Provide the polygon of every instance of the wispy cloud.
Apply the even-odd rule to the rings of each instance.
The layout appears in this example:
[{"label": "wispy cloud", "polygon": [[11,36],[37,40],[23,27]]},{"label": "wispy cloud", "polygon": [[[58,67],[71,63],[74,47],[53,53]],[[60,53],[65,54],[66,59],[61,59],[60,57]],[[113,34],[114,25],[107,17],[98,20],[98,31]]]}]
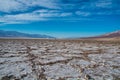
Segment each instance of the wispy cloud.
[{"label": "wispy cloud", "polygon": [[0,12],[4,12],[9,13],[15,11],[21,11],[22,9],[22,12],[25,8],[25,6],[14,0],[0,0]]},{"label": "wispy cloud", "polygon": [[[89,20],[87,17],[97,15],[97,16],[102,15],[120,15],[120,8],[119,3],[120,5],[120,0],[91,0],[93,1],[87,0],[0,0],[0,23],[9,24],[7,23],[14,24],[19,24],[27,22],[42,21],[51,20],[59,18],[62,18],[62,20],[67,19],[65,18],[71,19],[72,22],[74,19],[79,20],[83,19],[83,20],[87,18]],[[71,17],[73,18],[70,18]]]},{"label": "wispy cloud", "polygon": [[99,0],[94,3],[93,4],[98,8],[112,8],[113,6],[113,0]]},{"label": "wispy cloud", "polygon": [[80,16],[88,16],[92,14],[90,12],[80,11],[76,11],[76,14]]}]

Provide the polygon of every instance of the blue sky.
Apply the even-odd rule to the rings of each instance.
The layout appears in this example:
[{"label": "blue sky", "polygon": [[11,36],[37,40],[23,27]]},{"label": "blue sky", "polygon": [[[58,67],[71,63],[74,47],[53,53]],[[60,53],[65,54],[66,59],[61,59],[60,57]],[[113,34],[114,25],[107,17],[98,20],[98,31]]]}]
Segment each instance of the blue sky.
[{"label": "blue sky", "polygon": [[120,30],[120,8],[119,3],[120,5],[120,0],[0,0],[0,29],[3,30],[8,30],[24,32],[29,33],[41,34],[45,34],[61,38],[64,37],[79,37],[94,36],[110,32],[118,30]]}]

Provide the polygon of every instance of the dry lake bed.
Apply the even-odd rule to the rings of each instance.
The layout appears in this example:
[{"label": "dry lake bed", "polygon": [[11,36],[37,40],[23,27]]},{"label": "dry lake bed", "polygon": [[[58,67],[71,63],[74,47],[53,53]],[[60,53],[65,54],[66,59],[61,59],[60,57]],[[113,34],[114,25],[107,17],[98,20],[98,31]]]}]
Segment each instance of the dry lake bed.
[{"label": "dry lake bed", "polygon": [[86,40],[57,40],[39,39],[0,39],[0,80],[120,80],[120,42],[112,41],[106,41]]}]

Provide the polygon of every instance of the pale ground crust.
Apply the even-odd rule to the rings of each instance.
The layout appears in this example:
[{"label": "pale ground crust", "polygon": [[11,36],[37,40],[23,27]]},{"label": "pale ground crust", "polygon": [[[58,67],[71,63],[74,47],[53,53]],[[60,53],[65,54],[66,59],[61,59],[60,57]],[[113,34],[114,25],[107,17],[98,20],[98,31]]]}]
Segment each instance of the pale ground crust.
[{"label": "pale ground crust", "polygon": [[79,40],[63,40],[35,39],[0,39],[0,80],[120,80],[120,42],[115,40],[110,40],[112,41],[106,40]]}]

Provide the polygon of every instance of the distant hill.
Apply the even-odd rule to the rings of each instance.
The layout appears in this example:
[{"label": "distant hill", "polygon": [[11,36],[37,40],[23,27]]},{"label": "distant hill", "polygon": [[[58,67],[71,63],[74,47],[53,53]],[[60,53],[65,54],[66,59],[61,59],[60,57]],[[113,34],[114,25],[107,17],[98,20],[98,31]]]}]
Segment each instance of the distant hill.
[{"label": "distant hill", "polygon": [[120,31],[117,31],[113,32],[101,35],[92,37],[83,37],[80,39],[89,39],[102,38],[120,38]]},{"label": "distant hill", "polygon": [[99,36],[97,37],[104,38],[111,38],[120,37],[120,31],[117,31],[113,32]]},{"label": "distant hill", "polygon": [[120,41],[120,31],[116,31],[114,32],[113,32],[105,34],[99,36],[89,37],[84,37],[79,39],[85,39],[92,40],[90,39],[95,40],[108,41]]},{"label": "distant hill", "polygon": [[105,34],[99,36],[91,37],[92,38],[120,38],[120,31],[117,31],[113,32]]},{"label": "distant hill", "polygon": [[15,31],[8,31],[0,30],[0,37],[3,38],[56,38],[51,36],[38,34],[33,34],[23,33]]}]

